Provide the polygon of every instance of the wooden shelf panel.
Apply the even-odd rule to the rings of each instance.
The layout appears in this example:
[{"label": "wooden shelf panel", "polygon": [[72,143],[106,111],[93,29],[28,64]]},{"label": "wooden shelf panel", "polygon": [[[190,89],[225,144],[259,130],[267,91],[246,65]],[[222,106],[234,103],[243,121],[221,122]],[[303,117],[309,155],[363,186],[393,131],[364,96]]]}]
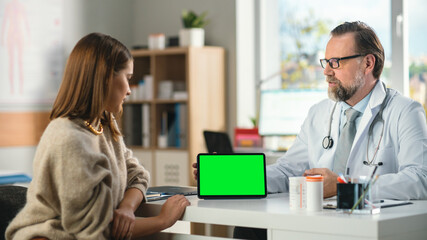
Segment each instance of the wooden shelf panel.
[{"label": "wooden shelf panel", "polygon": [[132,50],[131,52],[134,57],[148,56],[159,55],[167,55],[182,54],[186,54],[188,50],[188,47],[170,47],[172,48],[167,48],[160,50],[152,50],[144,49]]},{"label": "wooden shelf panel", "polygon": [[179,100],[171,99],[157,99],[155,100],[145,100],[131,101],[127,101],[123,104],[166,104],[183,103],[187,103],[188,100],[186,99],[177,99]]}]

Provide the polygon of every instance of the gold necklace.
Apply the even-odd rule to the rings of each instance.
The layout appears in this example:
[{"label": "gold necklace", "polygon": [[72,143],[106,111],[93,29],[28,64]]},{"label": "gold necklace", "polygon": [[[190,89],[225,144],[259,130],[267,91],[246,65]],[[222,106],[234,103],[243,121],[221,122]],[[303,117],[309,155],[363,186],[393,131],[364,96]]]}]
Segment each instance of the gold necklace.
[{"label": "gold necklace", "polygon": [[90,131],[96,135],[101,135],[103,132],[103,128],[102,123],[100,123],[99,130],[96,130],[88,121],[84,121],[85,125],[89,128]]}]

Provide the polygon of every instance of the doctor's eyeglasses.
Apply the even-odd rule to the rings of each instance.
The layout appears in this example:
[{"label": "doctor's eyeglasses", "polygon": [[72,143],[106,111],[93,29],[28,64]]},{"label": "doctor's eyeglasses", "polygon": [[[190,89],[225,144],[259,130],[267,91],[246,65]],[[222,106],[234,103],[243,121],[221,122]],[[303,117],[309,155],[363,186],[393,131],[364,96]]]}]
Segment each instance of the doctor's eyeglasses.
[{"label": "doctor's eyeglasses", "polygon": [[320,59],[320,61],[322,68],[326,68],[326,66],[329,62],[329,66],[333,69],[336,69],[340,67],[339,63],[342,59],[343,60],[355,58],[362,56],[364,55],[358,54],[358,55],[354,55],[340,58]]}]

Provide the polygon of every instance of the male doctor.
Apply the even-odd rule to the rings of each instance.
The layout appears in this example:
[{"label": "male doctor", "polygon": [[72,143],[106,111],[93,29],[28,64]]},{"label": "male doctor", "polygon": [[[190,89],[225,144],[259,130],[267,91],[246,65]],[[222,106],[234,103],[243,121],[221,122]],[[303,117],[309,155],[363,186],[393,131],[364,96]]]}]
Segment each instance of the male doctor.
[{"label": "male doctor", "polygon": [[[336,195],[337,178],[339,173],[351,176],[370,176],[376,166],[379,177],[375,184],[379,184],[380,198],[389,199],[427,199],[427,132],[425,111],[419,103],[401,95],[393,89],[386,89],[380,78],[384,63],[384,50],[373,29],[361,22],[345,22],[331,31],[331,37],[326,47],[325,58],[320,60],[329,86],[328,91],[329,98],[313,106],[310,110],[294,143],[285,154],[274,164],[267,166],[267,185],[269,193],[288,192],[289,177],[321,174],[324,178],[324,198]],[[235,227],[234,238],[255,239],[267,239],[266,229]],[[194,176],[197,180],[197,170],[193,170]],[[192,167],[197,168],[196,162]]]},{"label": "male doctor", "polygon": [[325,58],[320,60],[329,86],[328,91],[329,98],[315,105],[311,108],[293,145],[276,163],[267,167],[268,192],[288,192],[288,177],[318,174],[324,176],[324,198],[336,195],[337,174],[342,173],[351,176],[370,176],[377,164],[378,166],[376,173],[380,175],[377,181],[381,198],[392,199],[427,199],[427,132],[425,111],[419,103],[403,96],[391,89],[387,90],[380,78],[384,63],[384,50],[373,29],[361,22],[346,22],[336,27],[331,33],[331,37],[326,47]]}]

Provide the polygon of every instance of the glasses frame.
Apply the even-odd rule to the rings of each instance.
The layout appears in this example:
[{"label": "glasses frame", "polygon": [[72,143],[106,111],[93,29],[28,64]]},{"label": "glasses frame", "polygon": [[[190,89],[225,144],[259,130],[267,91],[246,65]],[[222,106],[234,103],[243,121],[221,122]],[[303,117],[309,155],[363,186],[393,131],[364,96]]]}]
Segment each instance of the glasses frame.
[{"label": "glasses frame", "polygon": [[[320,59],[320,64],[324,69],[326,68],[326,64],[330,64],[329,65],[332,69],[336,69],[340,67],[339,61],[349,59],[360,57],[365,55],[360,54],[356,54],[358,55],[354,55],[340,58]],[[334,60],[337,64],[337,66],[335,67],[333,67],[333,63],[335,63],[331,60]]]}]

